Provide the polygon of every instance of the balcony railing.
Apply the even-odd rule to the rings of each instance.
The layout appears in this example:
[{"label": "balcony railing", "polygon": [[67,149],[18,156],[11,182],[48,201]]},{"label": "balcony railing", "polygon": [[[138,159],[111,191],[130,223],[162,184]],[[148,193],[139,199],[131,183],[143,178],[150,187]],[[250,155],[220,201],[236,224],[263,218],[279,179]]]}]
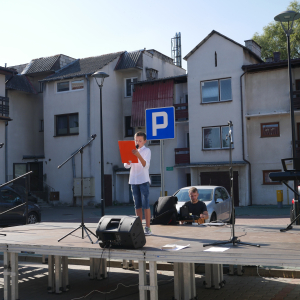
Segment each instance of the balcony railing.
[{"label": "balcony railing", "polygon": [[0,117],[4,117],[9,118],[9,99],[8,97],[4,97],[0,96]]},{"label": "balcony railing", "polygon": [[175,164],[189,164],[190,162],[190,153],[189,148],[175,148]]},{"label": "balcony railing", "polygon": [[172,105],[175,107],[175,120],[177,121],[181,121],[188,120],[188,103],[182,103],[180,104],[176,104]]}]

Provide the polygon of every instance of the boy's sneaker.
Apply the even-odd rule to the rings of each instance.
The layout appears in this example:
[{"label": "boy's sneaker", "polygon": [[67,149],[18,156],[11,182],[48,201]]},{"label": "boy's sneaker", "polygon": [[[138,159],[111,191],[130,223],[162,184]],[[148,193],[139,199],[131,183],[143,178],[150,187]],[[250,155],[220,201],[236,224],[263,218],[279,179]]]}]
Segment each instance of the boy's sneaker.
[{"label": "boy's sneaker", "polygon": [[151,229],[147,227],[145,227],[144,230],[145,235],[152,235]]}]

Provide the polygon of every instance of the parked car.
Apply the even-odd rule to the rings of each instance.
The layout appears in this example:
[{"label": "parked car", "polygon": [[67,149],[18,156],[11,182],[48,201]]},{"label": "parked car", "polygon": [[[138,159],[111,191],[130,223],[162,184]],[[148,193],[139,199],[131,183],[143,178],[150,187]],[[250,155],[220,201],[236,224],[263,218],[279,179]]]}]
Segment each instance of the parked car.
[{"label": "parked car", "polygon": [[[1,188],[0,189],[0,213],[26,202],[26,200],[16,191],[10,187],[6,186]],[[0,215],[0,225],[4,226],[11,225],[21,225],[26,224],[26,205],[22,206],[14,209],[5,214]],[[28,200],[28,223],[33,224],[41,221],[41,211],[38,205]]]},{"label": "parked car", "polygon": [[[205,222],[219,221],[232,223],[232,216],[231,212],[232,208],[231,200],[230,196],[225,188],[220,186],[195,186],[197,189],[199,194],[198,199],[206,204],[209,216],[208,220]],[[178,202],[176,206],[178,213],[180,213],[180,207],[184,205],[185,202],[190,201],[189,194],[188,192],[190,187],[184,187],[177,191],[174,195],[178,198]]]}]

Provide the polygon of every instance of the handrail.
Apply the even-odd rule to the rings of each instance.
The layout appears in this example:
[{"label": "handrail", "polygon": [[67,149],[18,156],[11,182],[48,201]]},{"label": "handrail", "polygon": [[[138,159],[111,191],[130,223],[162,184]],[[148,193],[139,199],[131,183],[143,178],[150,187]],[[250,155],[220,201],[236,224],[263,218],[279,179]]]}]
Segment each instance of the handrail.
[{"label": "handrail", "polygon": [[0,184],[0,188],[9,184],[17,180],[30,174],[34,172],[32,171],[30,171],[16,178],[5,183],[1,185]]}]

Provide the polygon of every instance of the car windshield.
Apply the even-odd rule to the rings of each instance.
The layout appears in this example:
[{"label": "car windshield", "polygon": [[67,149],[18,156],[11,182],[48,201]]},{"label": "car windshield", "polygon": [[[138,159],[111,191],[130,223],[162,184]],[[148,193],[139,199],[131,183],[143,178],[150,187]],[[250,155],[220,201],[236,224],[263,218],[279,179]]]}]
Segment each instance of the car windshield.
[{"label": "car windshield", "polygon": [[[198,197],[199,201],[211,201],[213,192],[213,189],[198,189],[199,196]],[[190,190],[188,189],[182,189],[178,191],[179,192],[175,195],[178,199],[178,202],[185,202],[190,200],[188,191]]]}]

